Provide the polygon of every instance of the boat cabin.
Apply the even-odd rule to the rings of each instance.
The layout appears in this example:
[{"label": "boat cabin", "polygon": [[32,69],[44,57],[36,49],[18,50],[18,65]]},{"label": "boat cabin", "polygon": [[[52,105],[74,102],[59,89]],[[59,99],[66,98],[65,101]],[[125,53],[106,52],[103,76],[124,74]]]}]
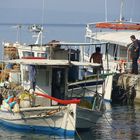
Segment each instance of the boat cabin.
[{"label": "boat cabin", "polygon": [[[80,53],[79,49],[72,49],[68,47],[67,48],[63,47],[57,43],[58,44],[50,44],[42,46],[36,45],[31,45],[27,46],[21,45],[17,48],[19,56],[19,59],[15,59],[7,61],[8,63],[19,64],[20,68],[18,72],[21,74],[17,75],[17,72],[10,71],[10,82],[14,82],[18,81],[15,79],[19,79],[18,83],[22,83],[20,84],[25,88],[23,89],[29,90],[31,89],[31,85],[35,84],[35,92],[44,93],[60,99],[64,99],[65,97],[65,93],[67,93],[68,89],[68,83],[74,82],[78,80],[79,80],[79,67],[82,66],[89,66],[93,67],[96,66],[100,66],[97,64],[95,64],[79,62],[80,58]],[[52,104],[54,102],[50,101],[51,105]]]}]

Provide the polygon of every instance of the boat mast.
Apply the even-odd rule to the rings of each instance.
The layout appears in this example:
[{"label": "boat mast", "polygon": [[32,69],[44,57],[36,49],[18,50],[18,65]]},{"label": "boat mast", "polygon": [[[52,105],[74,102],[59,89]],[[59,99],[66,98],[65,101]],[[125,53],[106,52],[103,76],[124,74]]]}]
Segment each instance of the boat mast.
[{"label": "boat mast", "polygon": [[45,9],[45,0],[43,0],[42,3],[42,21],[41,34],[40,33],[41,37],[41,47],[43,43],[43,29],[44,21],[44,17],[45,13],[44,15]]},{"label": "boat mast", "polygon": [[124,19],[123,11],[124,5],[124,0],[121,0],[120,13],[120,17],[119,21],[123,21]]},{"label": "boat mast", "polygon": [[133,0],[132,6],[131,9],[132,7],[131,12],[130,22],[132,22],[132,19],[134,12],[135,0]]},{"label": "boat mast", "polygon": [[107,0],[105,0],[105,20],[107,23],[107,15],[108,17],[107,12]]}]

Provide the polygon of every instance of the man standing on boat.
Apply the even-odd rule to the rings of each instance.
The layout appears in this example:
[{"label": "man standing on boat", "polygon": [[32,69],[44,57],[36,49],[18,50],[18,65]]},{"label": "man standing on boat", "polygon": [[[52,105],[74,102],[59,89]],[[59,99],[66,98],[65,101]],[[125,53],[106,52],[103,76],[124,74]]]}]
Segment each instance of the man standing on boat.
[{"label": "man standing on boat", "polygon": [[138,61],[140,50],[140,41],[137,39],[136,38],[134,35],[131,35],[130,38],[132,41],[132,43],[129,52],[130,50],[130,58],[132,61],[132,68],[131,73],[134,74],[138,74]]},{"label": "man standing on boat", "polygon": [[101,67],[99,68],[94,68],[93,71],[94,74],[97,74],[97,72],[101,73],[101,69],[103,66],[102,55],[100,47],[96,47],[96,51],[92,54],[90,58],[90,62],[101,64]]}]

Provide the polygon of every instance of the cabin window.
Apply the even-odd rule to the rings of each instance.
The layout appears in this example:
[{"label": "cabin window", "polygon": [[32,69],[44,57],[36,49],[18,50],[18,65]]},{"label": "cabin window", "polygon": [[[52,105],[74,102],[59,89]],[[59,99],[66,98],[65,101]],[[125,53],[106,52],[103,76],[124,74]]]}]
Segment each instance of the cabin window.
[{"label": "cabin window", "polygon": [[47,58],[47,53],[37,53],[37,57],[40,57]]},{"label": "cabin window", "polygon": [[34,52],[32,52],[24,51],[23,53],[23,57],[27,57],[32,56],[34,57]]}]

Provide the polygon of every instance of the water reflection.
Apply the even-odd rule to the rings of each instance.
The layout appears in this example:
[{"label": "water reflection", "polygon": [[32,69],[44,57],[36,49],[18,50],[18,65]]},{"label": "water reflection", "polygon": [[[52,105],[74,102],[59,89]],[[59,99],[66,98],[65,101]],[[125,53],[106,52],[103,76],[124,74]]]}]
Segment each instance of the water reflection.
[{"label": "water reflection", "polygon": [[35,133],[31,132],[33,133],[29,132],[16,131],[3,127],[4,126],[0,126],[0,140],[73,140],[76,138],[72,137],[73,138],[63,137],[58,136],[43,134]]},{"label": "water reflection", "polygon": [[110,140],[125,140],[123,139],[132,140],[136,140],[140,139],[140,106],[138,105],[129,106],[125,106],[115,105],[116,106],[112,106],[111,110],[107,110],[107,111],[104,115],[99,121],[97,124],[92,127],[91,132],[92,139],[91,138],[91,137],[85,140],[88,140],[105,139]]},{"label": "water reflection", "polygon": [[140,138],[140,128],[139,124],[140,124],[139,118],[140,120],[139,107],[138,105],[133,105],[131,106],[117,106],[113,107],[111,116],[113,121],[112,124],[112,125],[116,127],[115,128],[117,133],[114,132],[116,131],[112,131],[113,140],[114,139],[123,139],[134,140],[134,139],[136,140]]}]

